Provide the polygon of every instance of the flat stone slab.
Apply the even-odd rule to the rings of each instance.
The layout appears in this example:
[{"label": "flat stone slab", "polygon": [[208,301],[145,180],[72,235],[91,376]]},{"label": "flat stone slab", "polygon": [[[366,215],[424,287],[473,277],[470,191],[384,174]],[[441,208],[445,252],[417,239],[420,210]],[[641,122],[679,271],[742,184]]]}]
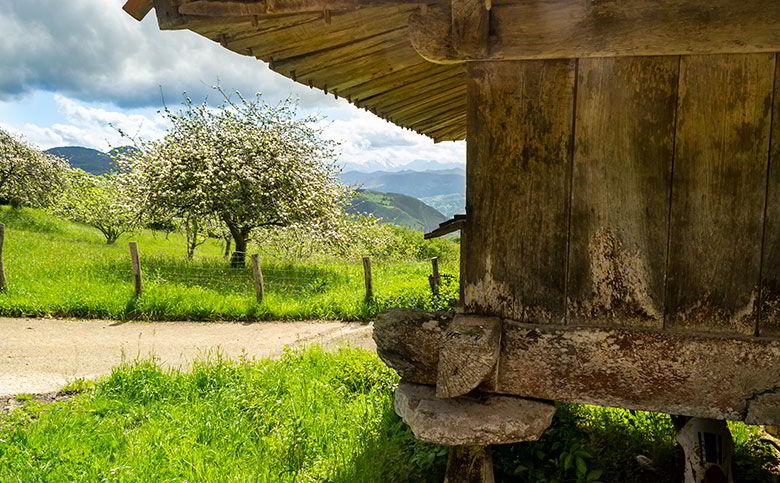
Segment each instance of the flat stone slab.
[{"label": "flat stone slab", "polygon": [[428,442],[453,446],[483,446],[537,440],[550,425],[555,411],[554,405],[547,402],[510,396],[493,395],[467,396],[455,398],[441,399],[436,397],[436,389],[432,386],[405,383],[401,383],[395,393],[395,411],[411,428],[417,439]]}]

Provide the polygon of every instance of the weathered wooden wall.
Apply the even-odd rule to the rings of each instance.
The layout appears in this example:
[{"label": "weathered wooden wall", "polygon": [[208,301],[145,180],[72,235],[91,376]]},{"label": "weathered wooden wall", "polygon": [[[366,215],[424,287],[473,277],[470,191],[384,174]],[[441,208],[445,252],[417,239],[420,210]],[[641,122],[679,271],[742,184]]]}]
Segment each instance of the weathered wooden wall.
[{"label": "weathered wooden wall", "polygon": [[597,58],[574,60],[497,61],[468,63],[468,177],[464,291],[466,312],[503,317],[525,323],[640,327],[746,335],[780,335],[780,102],[777,53]]}]

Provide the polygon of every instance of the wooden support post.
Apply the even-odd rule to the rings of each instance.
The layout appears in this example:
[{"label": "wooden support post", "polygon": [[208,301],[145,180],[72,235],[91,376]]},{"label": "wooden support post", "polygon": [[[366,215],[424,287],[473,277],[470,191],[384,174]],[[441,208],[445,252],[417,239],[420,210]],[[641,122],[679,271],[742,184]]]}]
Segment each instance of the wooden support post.
[{"label": "wooden support post", "polygon": [[445,478],[445,483],[494,483],[494,479],[492,454],[489,446],[451,446],[449,450],[447,468]]},{"label": "wooden support post", "polygon": [[4,224],[0,224],[0,291],[4,291],[7,290],[7,284],[4,267],[4,228],[5,228]]},{"label": "wooden support post", "polygon": [[135,296],[138,297],[142,295],[143,289],[142,275],[139,252],[137,242],[136,241],[129,242],[129,247],[132,264],[132,271],[134,280]]},{"label": "wooden support post", "polygon": [[364,278],[365,282],[365,296],[366,300],[372,300],[373,296],[372,266],[370,257],[363,257]]},{"label": "wooden support post", "polygon": [[251,256],[252,262],[252,267],[254,278],[256,295],[256,299],[257,303],[262,303],[264,296],[264,280],[257,253]]},{"label": "wooden support post", "polygon": [[438,265],[438,257],[434,257],[431,259],[432,267],[432,275],[429,276],[429,281],[433,295],[439,295],[439,288],[441,281]]}]

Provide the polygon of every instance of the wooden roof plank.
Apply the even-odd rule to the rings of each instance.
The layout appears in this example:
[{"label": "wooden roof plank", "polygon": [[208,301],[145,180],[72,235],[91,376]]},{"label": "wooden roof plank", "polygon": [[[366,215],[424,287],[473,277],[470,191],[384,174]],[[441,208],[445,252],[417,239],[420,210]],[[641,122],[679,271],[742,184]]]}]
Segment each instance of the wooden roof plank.
[{"label": "wooden roof plank", "polygon": [[153,7],[153,0],[129,0],[123,5],[123,10],[134,18],[139,21],[143,20]]}]

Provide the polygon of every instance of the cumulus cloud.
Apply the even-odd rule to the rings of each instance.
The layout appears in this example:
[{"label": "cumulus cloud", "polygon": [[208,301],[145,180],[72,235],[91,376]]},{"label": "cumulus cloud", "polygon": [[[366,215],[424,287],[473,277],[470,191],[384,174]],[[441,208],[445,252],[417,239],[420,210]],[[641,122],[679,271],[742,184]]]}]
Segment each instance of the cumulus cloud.
[{"label": "cumulus cloud", "polygon": [[168,106],[178,105],[185,90],[196,103],[207,97],[221,101],[211,86],[218,83],[228,92],[238,90],[248,96],[260,91],[270,103],[290,96],[299,98],[303,113],[317,113],[331,119],[322,123],[327,136],[341,142],[342,160],[345,164],[373,169],[397,167],[416,162],[464,163],[466,158],[463,143],[435,144],[429,139],[393,125],[318,90],[299,85],[271,71],[264,62],[228,51],[218,44],[189,31],[159,31],[153,12],[140,24],[122,11],[123,0],[0,0],[0,31],[4,35],[0,47],[0,104],[23,106],[32,93],[46,92],[58,107],[60,119],[26,122],[5,118],[3,127],[19,134],[43,148],[66,145],[80,145],[103,150],[126,143],[112,125],[141,138],[153,139],[162,135],[166,127],[163,117],[152,113],[161,106],[161,86]]},{"label": "cumulus cloud", "polygon": [[65,120],[48,126],[40,126],[29,122],[17,127],[2,123],[3,128],[25,138],[29,142],[43,149],[59,146],[83,146],[106,151],[113,147],[125,145],[131,142],[119,132],[121,131],[134,138],[143,139],[157,139],[165,133],[167,122],[161,115],[150,116],[145,114],[113,111],[102,108],[93,107],[61,95],[55,95],[54,99]]},{"label": "cumulus cloud", "polygon": [[430,139],[390,123],[364,111],[355,111],[350,118],[322,122],[323,134],[327,137],[340,143],[341,153],[341,161],[350,169],[375,169],[398,168],[409,165],[418,169],[437,163],[446,164],[465,165],[465,142],[448,142],[436,144]]},{"label": "cumulus cloud", "polygon": [[273,98],[286,97],[291,94],[300,98],[304,106],[334,106],[335,100],[318,91],[294,84],[269,69],[265,63],[230,52],[212,41],[188,31],[159,31],[153,12],[140,24],[120,10],[124,0],[0,0],[0,32],[4,33],[0,46],[0,102],[21,97],[35,90],[43,90],[90,102],[109,102],[124,108],[160,106],[160,85],[169,97],[178,101],[179,95],[185,91],[198,100],[211,93],[210,87],[219,81],[228,90],[236,89],[248,94],[260,92]]}]

